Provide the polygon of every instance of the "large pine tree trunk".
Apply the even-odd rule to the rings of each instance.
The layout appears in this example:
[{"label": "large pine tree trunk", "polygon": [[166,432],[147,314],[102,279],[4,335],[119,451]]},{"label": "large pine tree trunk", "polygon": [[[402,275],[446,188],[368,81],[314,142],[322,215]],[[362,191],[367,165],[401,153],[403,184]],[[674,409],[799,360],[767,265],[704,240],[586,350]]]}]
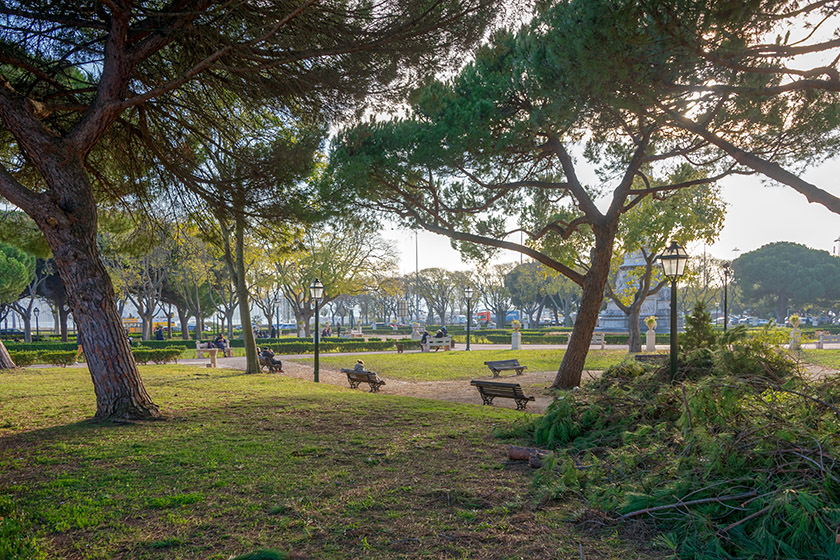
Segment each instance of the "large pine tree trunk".
[{"label": "large pine tree trunk", "polygon": [[96,241],[97,219],[95,201],[83,170],[74,175],[71,168],[69,176],[63,178],[69,185],[83,183],[47,212],[32,213],[52,250],[57,270],[66,287],[69,303],[75,320],[85,334],[85,355],[92,379],[97,401],[96,420],[145,419],[159,417],[161,413],[146,391],[135,364],[116,305],[116,298],[110,278],[100,256]]},{"label": "large pine tree trunk", "polygon": [[596,242],[592,252],[590,269],[584,277],[581,300],[568,347],[552,386],[553,388],[570,389],[580,385],[584,365],[603,300],[605,287],[608,280],[615,232],[615,227],[606,230],[595,228]]},{"label": "large pine tree trunk", "polygon": [[16,367],[2,341],[0,339],[0,370],[9,369],[15,369]]}]

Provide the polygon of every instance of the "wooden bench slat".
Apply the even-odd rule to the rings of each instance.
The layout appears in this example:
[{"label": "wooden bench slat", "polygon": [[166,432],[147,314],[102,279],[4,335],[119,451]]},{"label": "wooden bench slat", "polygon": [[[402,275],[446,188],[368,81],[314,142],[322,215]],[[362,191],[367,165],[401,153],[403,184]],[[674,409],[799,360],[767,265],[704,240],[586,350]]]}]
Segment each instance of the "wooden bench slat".
[{"label": "wooden bench slat", "polygon": [[525,395],[520,385],[516,383],[506,383],[477,380],[472,380],[471,385],[477,387],[485,405],[492,405],[493,398],[510,398],[515,400],[518,410],[525,410],[528,401],[534,401],[535,397]]},{"label": "wooden bench slat", "polygon": [[499,377],[500,371],[511,370],[515,370],[517,375],[521,375],[524,370],[527,369],[527,366],[522,366],[517,359],[513,359],[509,360],[487,361],[484,362],[492,372],[494,377]]},{"label": "wooden bench slat", "polygon": [[386,384],[374,371],[358,371],[354,369],[341,368],[341,372],[345,373],[351,388],[355,389],[362,383],[368,383],[370,390],[369,392],[377,393],[382,385]]}]

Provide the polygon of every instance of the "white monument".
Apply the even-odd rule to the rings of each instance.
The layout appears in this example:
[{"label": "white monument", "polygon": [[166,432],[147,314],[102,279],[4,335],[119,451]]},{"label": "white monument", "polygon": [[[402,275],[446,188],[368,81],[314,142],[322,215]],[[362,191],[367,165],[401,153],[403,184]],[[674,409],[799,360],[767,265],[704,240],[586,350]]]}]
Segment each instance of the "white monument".
[{"label": "white monument", "polygon": [[[646,332],[647,328],[644,322],[647,317],[654,316],[657,324],[655,332],[664,333],[670,332],[670,285],[666,285],[656,294],[645,299],[639,312],[640,332]],[[637,251],[627,254],[619,268],[615,288],[617,294],[634,288],[629,287],[631,282],[635,284],[636,276],[631,272],[646,265],[641,252]],[[616,304],[611,298],[607,298],[606,310],[599,317],[599,326],[597,330],[609,332],[628,332],[628,317]]]}]

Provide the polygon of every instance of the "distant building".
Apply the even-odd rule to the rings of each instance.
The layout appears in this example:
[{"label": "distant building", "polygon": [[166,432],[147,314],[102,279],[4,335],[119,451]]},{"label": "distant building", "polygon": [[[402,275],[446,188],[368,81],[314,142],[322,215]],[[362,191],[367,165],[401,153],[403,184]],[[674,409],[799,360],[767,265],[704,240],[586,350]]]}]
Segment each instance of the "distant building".
[{"label": "distant building", "polygon": [[[657,320],[656,332],[663,333],[670,333],[670,286],[665,286],[656,294],[647,298],[642,304],[639,318],[640,322],[640,328],[643,333],[647,331],[647,327],[644,323],[645,319],[653,314]],[[609,332],[629,332],[627,315],[620,309],[612,299],[608,297],[606,310],[599,317],[599,327],[595,330]],[[616,279],[615,291],[620,292],[626,290],[629,282],[628,278],[634,278],[630,273],[633,269],[646,266],[640,251],[625,255]]]}]

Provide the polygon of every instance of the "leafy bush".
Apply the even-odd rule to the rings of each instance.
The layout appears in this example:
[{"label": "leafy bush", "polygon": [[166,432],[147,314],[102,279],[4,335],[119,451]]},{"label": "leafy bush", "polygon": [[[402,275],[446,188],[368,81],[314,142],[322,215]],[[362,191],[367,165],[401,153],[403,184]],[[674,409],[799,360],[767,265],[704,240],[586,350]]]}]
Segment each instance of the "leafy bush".
[{"label": "leafy bush", "polygon": [[132,349],[132,353],[136,362],[146,364],[151,361],[157,364],[162,364],[177,360],[181,355],[183,351],[182,347],[151,349],[141,347]]},{"label": "leafy bush", "polygon": [[711,322],[711,316],[708,312],[704,302],[698,301],[695,305],[692,313],[687,317],[685,332],[679,338],[680,350],[688,354],[700,349],[710,348],[716,345],[719,335],[715,328]]},{"label": "leafy bush", "polygon": [[173,339],[174,340],[165,340],[161,341],[157,340],[153,340],[141,341],[140,346],[156,349],[177,347],[183,349],[195,347],[195,341],[181,339],[177,340]]},{"label": "leafy bush", "polygon": [[840,465],[834,462],[840,451],[840,380],[832,378],[816,382],[795,374],[792,361],[775,348],[772,328],[753,337],[743,329],[735,329],[707,354],[711,363],[703,376],[696,369],[679,383],[669,383],[666,372],[628,361],[606,371],[601,379],[557,398],[544,414],[521,428],[538,445],[556,450],[535,478],[535,486],[547,496],[560,499],[570,495],[582,495],[591,505],[606,512],[616,522],[643,519],[661,531],[657,541],[674,549],[681,557],[699,560],[771,558],[838,558],[834,535],[840,520]]},{"label": "leafy bush", "polygon": [[32,351],[10,351],[9,354],[15,365],[19,367],[26,367],[36,364],[40,353]]},{"label": "leafy bush", "polygon": [[38,342],[26,343],[22,342],[18,343],[10,342],[4,342],[4,344],[9,351],[66,351],[77,350],[78,346],[76,342]]},{"label": "leafy bush", "polygon": [[76,350],[71,351],[51,351],[39,352],[38,359],[39,362],[65,367],[74,364],[76,356]]}]

